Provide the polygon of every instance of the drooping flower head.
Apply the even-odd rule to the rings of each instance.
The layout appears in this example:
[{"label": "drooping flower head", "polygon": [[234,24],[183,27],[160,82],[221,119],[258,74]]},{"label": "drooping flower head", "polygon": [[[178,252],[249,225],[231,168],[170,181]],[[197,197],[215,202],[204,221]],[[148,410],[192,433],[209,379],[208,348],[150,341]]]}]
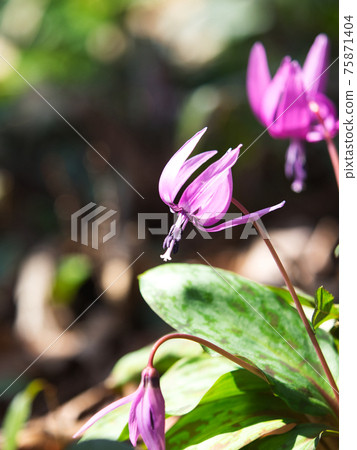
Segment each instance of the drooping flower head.
[{"label": "drooping flower head", "polygon": [[216,151],[207,151],[187,159],[207,129],[205,128],[197,133],[179,149],[169,161],[162,172],[159,182],[159,193],[162,200],[169,206],[172,213],[178,214],[176,223],[172,226],[168,235],[165,239],[163,246],[166,251],[161,257],[166,261],[171,259],[171,254],[177,251],[182,232],[189,221],[201,230],[208,232],[214,232],[238,225],[257,220],[265,214],[283,206],[284,202],[274,206],[213,226],[223,218],[227,211],[231,202],[233,185],[231,168],[237,161],[241,145],[233,149],[229,149],[220,159],[213,163],[192,181],[184,191],[179,200],[175,201],[178,193],[190,176],[203,164],[216,154]]},{"label": "drooping flower head", "polygon": [[148,366],[143,370],[139,387],[134,393],[124,398],[117,400],[101,410],[85,423],[73,437],[74,439],[80,435],[106,414],[127,403],[132,402],[129,415],[129,434],[132,445],[136,446],[137,440],[140,434],[148,450],[165,450],[165,406],[164,399],[161,392],[159,382],[159,374],[155,368]]},{"label": "drooping flower head", "polygon": [[[321,34],[316,37],[302,68],[297,61],[292,61],[290,57],[285,57],[274,77],[271,78],[264,46],[258,42],[252,48],[249,59],[247,73],[247,90],[249,102],[254,113],[272,137],[282,139],[289,138],[291,142],[287,152],[285,172],[287,176],[294,178],[292,189],[298,192],[302,190],[306,176],[304,168],[305,152],[303,141],[316,142],[324,139],[327,131],[330,137],[334,137],[338,131],[338,120],[334,105],[324,94],[326,88],[329,47],[327,35]],[[316,116],[316,107],[320,117],[323,121],[323,126]]]}]

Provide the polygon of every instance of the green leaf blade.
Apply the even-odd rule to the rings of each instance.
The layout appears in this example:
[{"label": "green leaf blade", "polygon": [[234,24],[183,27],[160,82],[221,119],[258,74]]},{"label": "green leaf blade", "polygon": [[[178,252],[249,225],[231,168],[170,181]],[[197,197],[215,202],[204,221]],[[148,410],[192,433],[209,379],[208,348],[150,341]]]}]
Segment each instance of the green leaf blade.
[{"label": "green leaf blade", "polygon": [[[140,382],[142,369],[147,365],[148,360],[153,344],[152,344],[127,354],[120,358],[115,365],[110,375],[106,381],[106,385],[110,388],[117,388],[122,386],[129,382]],[[162,374],[168,370],[171,366],[183,357],[197,356],[202,354],[202,347],[198,344],[192,341],[170,340],[158,349],[155,355],[155,368]]]},{"label": "green leaf blade", "polygon": [[226,373],[237,369],[238,365],[222,357],[213,357],[205,353],[200,356],[189,358],[184,358],[176,363],[171,369],[162,376],[160,382],[162,392],[165,399],[165,409],[167,414],[172,415],[182,415],[187,413],[196,407],[199,402],[220,376]]},{"label": "green leaf blade", "polygon": [[[333,399],[332,389],[319,373],[323,374],[318,358],[296,311],[276,294],[267,288],[230,272],[201,265],[169,264],[157,267],[141,275],[139,279],[141,292],[145,300],[160,317],[178,331],[193,334],[209,340],[230,352],[248,359],[266,374],[272,384],[274,391],[283,398],[295,410],[315,415],[331,414],[330,406],[320,392],[322,388]],[[333,355],[337,358],[332,339],[320,329],[320,334]]]},{"label": "green leaf blade", "polygon": [[306,450],[315,450],[317,447],[322,435],[327,428],[325,425],[315,424],[298,424],[295,428],[288,432],[280,435],[266,437],[244,448],[247,450],[260,450],[283,449]]},{"label": "green leaf blade", "polygon": [[33,380],[26,388],[25,390],[20,392],[14,397],[9,406],[6,413],[3,426],[4,444],[4,450],[17,450],[17,440],[18,434],[22,429],[30,416],[32,403],[39,392],[44,389],[44,383],[40,380]]},{"label": "green leaf blade", "polygon": [[268,420],[251,425],[233,432],[220,434],[198,444],[186,447],[186,450],[216,450],[219,448],[226,450],[237,450],[242,448],[246,448],[247,445],[268,433],[277,432],[287,426],[294,428],[297,425],[291,421],[288,425],[284,419],[276,419],[274,420]]},{"label": "green leaf blade", "polygon": [[224,442],[233,444],[236,448],[240,448],[258,437],[283,426],[287,423],[293,423],[299,417],[293,413],[282,400],[272,394],[269,385],[259,378],[244,369],[238,369],[232,372],[222,375],[203,397],[196,408],[181,418],[166,434],[167,448],[174,450],[180,450],[187,447],[200,449],[227,448],[218,446]]},{"label": "green leaf blade", "polygon": [[338,319],[338,309],[336,305],[334,305],[334,297],[331,293],[326,290],[322,286],[317,289],[315,296],[315,308],[312,317],[312,324],[315,331],[322,323],[328,320],[333,319]]},{"label": "green leaf blade", "polygon": [[129,404],[125,404],[115,410],[110,412],[104,416],[88,429],[80,440],[80,443],[88,441],[97,440],[108,440],[117,441],[127,425],[131,403]]}]

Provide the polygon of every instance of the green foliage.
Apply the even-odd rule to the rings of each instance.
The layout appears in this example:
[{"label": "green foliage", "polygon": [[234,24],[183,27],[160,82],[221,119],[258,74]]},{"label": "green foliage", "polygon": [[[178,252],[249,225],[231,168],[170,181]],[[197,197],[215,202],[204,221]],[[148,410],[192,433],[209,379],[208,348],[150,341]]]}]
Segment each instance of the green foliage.
[{"label": "green foliage", "polygon": [[[245,429],[255,425],[255,436],[259,437],[270,429],[281,428],[284,424],[294,422],[294,415],[284,402],[273,395],[268,384],[244,369],[239,369],[222,376],[203,397],[196,408],[181,418],[166,434],[167,446],[173,450],[180,450],[190,445],[200,443],[216,436],[213,444],[219,446],[221,437],[224,442],[228,436],[217,436],[232,432],[236,433],[233,438],[235,443],[235,448],[240,448],[254,439],[254,435]],[[210,443],[201,448],[213,448]]]},{"label": "green foliage", "polygon": [[[267,287],[289,304],[294,304],[294,302],[288,289],[284,287],[268,286]],[[301,304],[308,307],[314,308],[315,304],[314,299],[313,297],[307,294],[296,288],[295,289],[295,290],[298,296],[298,298]]]},{"label": "green foliage", "polygon": [[271,432],[283,432],[288,429],[296,427],[295,423],[291,422],[287,424],[283,419],[276,419],[274,420],[267,420],[249,425],[235,431],[219,434],[198,444],[191,445],[185,449],[188,450],[216,450],[217,448],[221,448],[225,450],[236,450],[240,448],[247,448],[247,444],[254,441],[254,445],[257,445],[256,441],[261,437]]},{"label": "green foliage", "polygon": [[[118,388],[131,381],[139,382],[142,370],[147,364],[152,345],[149,345],[143,348],[127,354],[118,360],[113,369],[109,377],[106,381],[107,385],[112,388]],[[202,354],[202,350],[201,346],[190,341],[182,341],[172,340],[169,341],[159,348],[155,356],[155,368],[162,374],[168,370],[175,362],[184,357],[188,357]]]},{"label": "green foliage", "polygon": [[330,329],[330,333],[333,337],[337,349],[339,352],[339,323],[337,322],[335,322],[334,326]]},{"label": "green foliage", "polygon": [[289,432],[280,435],[267,437],[258,442],[245,447],[246,450],[260,450],[283,449],[306,450],[315,450],[323,433],[328,427],[317,424],[302,424],[297,426]]},{"label": "green foliage", "polygon": [[207,353],[200,356],[180,359],[161,379],[161,387],[165,400],[165,407],[167,414],[174,415],[183,415],[194,409],[201,399],[221,375],[236,369],[238,365],[222,357],[210,357]]},{"label": "green foliage", "polygon": [[[116,25],[117,19],[122,11],[133,5],[134,1],[124,0],[113,2],[109,0],[94,0],[90,1],[76,0],[64,0],[60,2],[55,2],[44,0],[38,2],[32,2],[32,7],[28,8],[28,19],[24,28],[22,21],[23,17],[17,9],[26,7],[26,1],[7,1],[0,8],[4,20],[2,26],[6,44],[11,49],[10,60],[17,70],[33,83],[45,80],[61,81],[67,83],[87,80],[97,74],[103,61],[100,52],[105,53],[105,49],[110,46],[109,37],[104,35],[105,29],[115,28],[120,34],[120,24]],[[3,85],[7,94],[17,94],[28,88],[21,78],[14,73],[3,80]],[[101,47],[96,44],[100,38],[109,41]]]},{"label": "green foliage", "polygon": [[63,257],[58,267],[53,286],[53,295],[55,300],[59,303],[70,303],[74,298],[82,284],[88,279],[91,273],[91,263],[88,257],[83,254],[74,254]]},{"label": "green foliage", "polygon": [[[165,401],[165,408],[168,415],[181,415],[190,411],[194,408],[216,380],[223,374],[235,369],[237,365],[224,358],[219,357],[213,358],[204,352],[196,343],[190,350],[195,353],[199,350],[200,355],[180,359],[162,376],[160,382]],[[126,404],[104,416],[86,432],[82,440],[103,439],[128,439],[127,424],[130,404]],[[131,362],[137,353],[141,359],[140,351],[128,355],[128,359],[120,359],[114,368],[109,378],[112,382],[118,381],[120,385],[124,379],[132,382],[132,374],[136,375],[135,366],[125,364],[129,361]],[[168,341],[163,347],[159,355],[164,358],[170,353],[165,350],[166,344],[169,350],[178,352],[177,345],[183,343],[179,341]],[[147,362],[147,348],[144,348],[145,357],[140,369],[140,373]],[[121,366],[123,370],[123,378],[118,378],[118,370]],[[155,356],[155,367],[157,367]]]},{"label": "green foliage", "polygon": [[116,441],[119,437],[127,425],[130,407],[131,403],[124,405],[117,409],[112,411],[104,416],[97,422],[91,427],[87,430],[81,439],[80,442],[96,440],[109,440]]},{"label": "green foliage", "polygon": [[334,297],[331,293],[326,290],[322,286],[316,291],[315,298],[315,309],[313,313],[312,320],[312,324],[315,331],[322,323],[328,320],[333,319],[338,319],[339,315],[338,306],[334,304]]},{"label": "green foliage", "polygon": [[[0,7],[0,45],[9,62],[100,150],[108,145],[112,147],[108,153],[114,166],[126,168],[131,181],[130,167],[153,170],[147,159],[161,155],[165,163],[169,146],[168,130],[175,129],[178,144],[208,123],[212,123],[210,141],[213,147],[226,148],[238,139],[246,144],[255,141],[259,126],[248,106],[245,91],[246,64],[253,41],[260,40],[266,45],[272,74],[286,53],[302,62],[317,32],[327,32],[331,39],[332,55],[337,55],[338,9],[334,1],[300,0],[298,7],[290,0],[254,0],[249,2],[204,0],[187,9],[188,2],[174,2],[139,0],[34,0],[6,0]],[[140,279],[142,294],[151,307],[169,324],[178,330],[206,338],[256,365],[267,377],[269,384],[226,359],[205,353],[199,345],[181,341],[169,341],[155,355],[155,366],[160,372],[167,415],[180,416],[167,434],[167,449],[211,450],[216,449],[315,449],[326,425],[306,424],[300,414],[331,417],[332,411],[323,393],[332,398],[332,391],[319,374],[322,369],[294,307],[289,293],[285,288],[265,287],[231,273],[202,266],[170,264],[148,271]],[[9,170],[9,185],[13,190],[3,211],[16,211],[8,232],[0,243],[0,275],[4,280],[12,280],[20,260],[35,241],[41,243],[47,231],[53,236],[63,226],[58,199],[72,191],[76,201],[87,202],[85,193],[103,201],[109,176],[82,156],[84,143],[69,128],[66,135],[42,102],[19,75],[3,62],[0,77],[0,112],[5,126],[1,136],[4,147],[4,171],[0,184]],[[315,299],[298,291],[301,304],[315,309],[312,324],[333,374],[337,378],[338,323],[329,334],[319,328],[324,321],[338,318],[338,309],[331,294],[320,287]],[[73,444],[70,448],[99,449],[133,448],[115,441],[128,439],[127,423],[130,403],[108,414],[87,431],[79,444]],[[54,301],[69,305],[94,268],[85,255],[61,256],[53,287]],[[14,398],[7,412],[4,424],[5,450],[16,449],[16,436],[29,417],[33,399],[43,387],[40,381],[34,381]],[[256,145],[256,149],[241,160],[248,178],[255,174],[254,184],[268,202],[283,190],[278,178],[268,186],[264,169],[273,140],[266,134]],[[138,382],[152,346],[148,346],[120,359],[106,382],[110,387],[121,388],[126,384]],[[71,185],[43,182],[50,155],[55,155],[65,179],[71,180]],[[335,64],[330,70],[330,89],[337,85],[338,68]],[[284,157],[282,151],[279,158],[269,158],[269,170],[274,174],[274,161]],[[273,142],[278,155],[287,143]],[[125,196],[125,210],[131,215],[130,198]],[[57,251],[69,247],[56,238]],[[36,5],[35,14],[26,13],[27,5]],[[123,151],[109,143],[114,141],[123,143]],[[318,176],[325,180],[320,164],[316,165]],[[19,224],[26,230],[25,239],[18,231]],[[121,159],[131,154],[135,163]],[[37,233],[28,224],[36,224]],[[296,30],[303,30],[296,40]]]},{"label": "green foliage", "polygon": [[31,410],[31,406],[38,393],[44,389],[44,383],[40,380],[33,380],[26,388],[25,390],[20,392],[14,397],[9,406],[6,413],[3,426],[4,444],[4,450],[17,450],[17,438],[18,434],[22,429],[30,416]]},{"label": "green foliage", "polygon": [[[210,340],[230,352],[248,359],[266,374],[274,391],[296,411],[319,416],[332,413],[330,406],[321,391],[325,391],[328,396],[333,397],[332,389],[320,374],[322,370],[313,347],[307,336],[296,310],[289,305],[268,288],[229,272],[200,265],[170,264],[154,268],[140,276],[140,287],[143,297],[157,314],[178,331],[185,332]],[[322,330],[318,330],[317,335],[329,362],[337,361],[337,357],[332,337]],[[330,369],[336,373],[336,363]]]},{"label": "green foliage", "polygon": [[[222,357],[213,357],[204,352],[200,355],[178,360],[161,378],[161,387],[165,400],[165,410],[168,415],[180,416],[179,420],[166,432],[166,445],[169,450],[213,450],[219,448],[234,450],[242,448],[285,448],[315,449],[322,433],[328,428],[324,425],[306,424],[306,417],[291,410],[285,402],[273,394],[271,386],[262,379]],[[96,440],[107,439],[106,443],[110,440],[127,440],[129,437],[127,423],[130,404],[121,407],[103,417],[87,431],[81,441],[93,445]],[[249,446],[254,440],[254,446]]]}]

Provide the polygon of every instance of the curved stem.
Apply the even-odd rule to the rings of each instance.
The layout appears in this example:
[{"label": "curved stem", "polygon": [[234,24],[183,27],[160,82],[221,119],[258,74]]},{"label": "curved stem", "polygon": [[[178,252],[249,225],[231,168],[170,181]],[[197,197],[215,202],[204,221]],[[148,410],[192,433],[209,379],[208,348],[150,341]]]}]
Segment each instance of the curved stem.
[{"label": "curved stem", "polygon": [[[304,325],[310,339],[314,347],[330,385],[334,392],[335,397],[338,403],[339,399],[338,388],[319,345],[315,335],[306,316],[292,283],[276,251],[271,241],[267,236],[263,229],[258,222],[252,222],[259,234],[263,239],[269,250],[277,266],[293,299],[295,306]],[[232,198],[232,202],[243,214],[249,214],[248,210],[239,202],[236,199]]]},{"label": "curved stem", "polygon": [[333,167],[337,184],[338,188],[339,186],[339,160],[337,150],[333,141],[328,132],[325,136],[325,138],[330,157]]},{"label": "curved stem", "polygon": [[153,367],[153,360],[156,352],[161,345],[165,342],[171,339],[187,339],[207,347],[211,349],[234,362],[242,367],[247,370],[263,379],[265,381],[267,381],[266,377],[260,370],[238,357],[232,354],[212,343],[202,338],[195,336],[187,334],[181,333],[171,333],[160,338],[154,345],[150,353],[148,363],[148,367]]},{"label": "curved stem", "polygon": [[320,113],[318,104],[314,102],[309,102],[309,106],[311,110],[316,116],[324,131],[324,136],[327,146],[328,151],[335,175],[338,188],[339,186],[339,158],[337,150],[335,145]]}]

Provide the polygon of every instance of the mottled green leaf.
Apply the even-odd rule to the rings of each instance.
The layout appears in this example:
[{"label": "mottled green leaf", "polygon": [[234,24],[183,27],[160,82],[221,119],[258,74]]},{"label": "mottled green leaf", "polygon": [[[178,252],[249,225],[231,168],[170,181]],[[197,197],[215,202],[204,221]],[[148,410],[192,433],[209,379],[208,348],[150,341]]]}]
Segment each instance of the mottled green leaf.
[{"label": "mottled green leaf", "polygon": [[[107,386],[112,387],[119,387],[131,381],[139,382],[140,380],[142,370],[146,367],[151,349],[153,345],[149,345],[143,348],[127,354],[118,360],[113,369],[109,377],[106,381]],[[191,341],[175,340],[169,340],[164,345],[160,346],[155,355],[155,368],[162,374],[167,371],[170,366],[183,357],[188,357],[202,354],[203,351],[200,345]]]},{"label": "mottled green leaf", "polygon": [[44,389],[44,383],[40,380],[33,380],[24,391],[22,391],[15,396],[8,407],[5,417],[3,426],[4,444],[4,450],[17,450],[17,438],[18,434],[24,426],[30,416],[32,403],[39,392]]},{"label": "mottled green leaf", "polygon": [[[280,428],[286,423],[293,422],[296,418],[286,404],[280,399],[274,396],[268,384],[258,377],[243,369],[238,370],[222,375],[219,379],[203,397],[197,407],[187,414],[181,417],[178,421],[166,434],[167,449],[178,450],[206,441],[218,435],[240,431],[242,435],[236,434],[237,441],[242,445],[249,443],[254,438],[253,429],[251,437],[244,429],[260,423],[260,433],[258,428],[254,431],[257,437],[267,432],[268,421],[277,420],[272,429]],[[203,446],[197,448],[221,448],[219,447],[210,447],[210,442],[207,447]],[[240,448],[237,444],[236,448]]]},{"label": "mottled green leaf", "polygon": [[290,431],[281,435],[265,437],[245,447],[245,450],[270,450],[274,449],[285,450],[315,450],[323,433],[328,428],[324,425],[314,424],[300,424]]},{"label": "mottled green leaf", "polygon": [[245,427],[233,432],[223,433],[215,436],[198,444],[186,447],[186,450],[215,450],[219,449],[230,450],[237,450],[242,448],[246,448],[245,446],[268,433],[274,432],[279,433],[284,431],[288,426],[288,429],[294,428],[296,424],[292,422],[287,424],[285,420],[281,419],[277,419],[273,420],[268,420]]},{"label": "mottled green leaf", "polygon": [[[333,391],[324,379],[321,366],[297,311],[268,288],[230,272],[201,265],[167,264],[152,269],[140,276],[140,287],[142,295],[155,312],[176,330],[193,334],[209,340],[229,351],[248,359],[266,374],[275,392],[280,396],[295,410],[314,415],[322,415],[331,413],[330,406],[320,391],[324,390],[333,399]],[[335,372],[337,356],[332,337],[327,333],[319,329],[317,335],[329,362],[333,363],[331,369]]]},{"label": "mottled green leaf", "polygon": [[131,403],[122,406],[112,411],[104,416],[97,422],[87,430],[79,442],[83,442],[89,440],[98,440],[103,439],[116,441],[119,437],[128,423],[128,419]]},{"label": "mottled green leaf", "polygon": [[[184,358],[175,363],[160,379],[161,388],[165,399],[165,405],[166,413],[172,415],[181,415],[193,409],[199,402],[203,396],[219,377],[223,374],[237,368],[236,364],[222,357],[213,357],[203,352],[201,346],[195,343],[195,346],[187,347],[189,353],[200,352],[199,356],[188,358]],[[130,404],[122,406],[103,417],[89,429],[85,433],[82,441],[104,438],[114,440],[120,439],[124,440],[128,439],[128,433],[127,426]],[[156,357],[167,355],[165,348],[166,345],[173,350],[178,350],[176,346],[172,346],[173,341],[169,341],[164,344],[155,357],[155,367],[157,367],[156,362]],[[147,354],[146,356],[140,371],[144,368],[147,363]],[[176,344],[183,343],[182,341],[176,341]],[[138,350],[139,357],[141,358],[141,354]],[[135,352],[128,356],[134,356]]]},{"label": "mottled green leaf", "polygon": [[334,305],[334,297],[331,293],[326,290],[321,286],[317,290],[315,296],[315,309],[313,313],[312,320],[312,324],[315,331],[323,322],[332,319],[338,319],[339,313],[337,305]]},{"label": "mottled green leaf", "polygon": [[[267,287],[285,301],[290,304],[294,304],[294,301],[288,289],[284,287],[268,286]],[[313,308],[315,307],[315,304],[314,297],[311,296],[302,291],[297,288],[295,288],[295,290],[297,294],[299,300],[302,305],[307,306]]]},{"label": "mottled green leaf", "polygon": [[200,356],[189,358],[185,358],[179,361],[164,374],[161,379],[161,387],[165,400],[166,413],[172,415],[181,415],[186,413],[193,409],[199,402],[203,396],[221,375],[233,370],[236,370],[238,366],[234,363],[227,359],[222,357],[212,357],[207,354],[203,354]]}]

